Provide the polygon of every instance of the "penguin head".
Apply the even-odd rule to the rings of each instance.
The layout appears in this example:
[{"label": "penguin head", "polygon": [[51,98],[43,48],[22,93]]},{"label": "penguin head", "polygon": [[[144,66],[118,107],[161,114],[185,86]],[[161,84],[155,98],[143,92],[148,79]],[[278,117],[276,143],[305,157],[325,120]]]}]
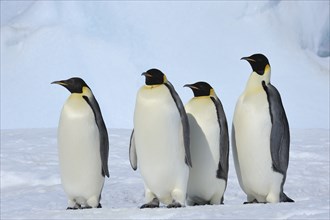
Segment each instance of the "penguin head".
[{"label": "penguin head", "polygon": [[151,86],[156,85],[160,85],[166,83],[167,81],[166,77],[164,73],[157,69],[153,68],[141,74],[146,77],[145,82],[145,84]]},{"label": "penguin head", "polygon": [[71,93],[83,93],[83,88],[87,88],[86,87],[89,89],[88,85],[86,84],[84,80],[78,77],[74,77],[66,80],[55,81],[50,84],[58,84],[63,86],[68,89]]},{"label": "penguin head", "polygon": [[264,75],[266,73],[270,71],[270,65],[268,60],[266,56],[262,54],[254,54],[248,57],[242,57],[241,60],[245,60],[248,61],[252,68],[254,72],[255,72],[260,75]]},{"label": "penguin head", "polygon": [[214,90],[208,83],[200,81],[193,84],[187,84],[183,86],[191,88],[194,94],[194,97],[209,96],[213,96],[215,95]]}]

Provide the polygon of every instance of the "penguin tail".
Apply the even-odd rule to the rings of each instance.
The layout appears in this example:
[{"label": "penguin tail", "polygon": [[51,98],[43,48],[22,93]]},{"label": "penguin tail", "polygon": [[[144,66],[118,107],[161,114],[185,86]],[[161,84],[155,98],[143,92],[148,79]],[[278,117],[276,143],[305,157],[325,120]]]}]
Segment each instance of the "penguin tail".
[{"label": "penguin tail", "polygon": [[283,192],[281,195],[281,202],[296,202],[294,200],[290,198]]},{"label": "penguin tail", "polygon": [[110,175],[108,170],[106,170],[102,169],[102,175],[103,177],[107,176],[109,179]]}]

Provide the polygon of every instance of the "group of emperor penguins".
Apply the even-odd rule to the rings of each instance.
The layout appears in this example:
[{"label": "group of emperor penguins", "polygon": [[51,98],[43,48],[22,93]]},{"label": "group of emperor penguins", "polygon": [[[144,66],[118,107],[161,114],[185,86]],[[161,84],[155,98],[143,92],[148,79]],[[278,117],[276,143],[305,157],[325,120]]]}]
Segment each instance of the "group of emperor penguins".
[{"label": "group of emperor penguins", "polygon": [[[133,170],[139,169],[144,182],[145,192],[145,203],[139,208],[157,208],[162,202],[169,208],[183,207],[189,205],[223,204],[228,177],[229,138],[227,121],[223,107],[213,88],[206,82],[198,82],[183,86],[192,89],[194,97],[184,106],[179,96],[165,75],[159,69],[150,69],[142,74],[145,78],[145,84],[137,92],[134,116],[134,128],[131,135],[129,149],[129,159]],[[232,152],[236,172],[240,186],[247,196],[247,203],[263,203],[294,202],[283,191],[289,160],[290,135],[288,122],[279,92],[270,82],[271,69],[267,57],[262,54],[255,54],[241,59],[248,61],[253,69],[245,88],[237,102],[233,118],[231,140]],[[101,194],[104,184],[105,176],[109,177],[108,163],[109,149],[108,133],[97,101],[88,85],[80,78],[75,77],[67,80],[56,81],[52,83],[62,85],[72,93],[63,106],[58,127],[58,141],[61,182],[68,199],[68,209],[101,208]]]}]

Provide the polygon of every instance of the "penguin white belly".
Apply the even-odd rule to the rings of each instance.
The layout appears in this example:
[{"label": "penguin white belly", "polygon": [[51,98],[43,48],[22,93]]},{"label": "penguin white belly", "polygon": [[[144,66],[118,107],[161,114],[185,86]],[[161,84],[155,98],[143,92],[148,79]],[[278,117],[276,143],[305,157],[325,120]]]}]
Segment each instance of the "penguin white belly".
[{"label": "penguin white belly", "polygon": [[66,102],[62,110],[58,131],[58,140],[61,177],[62,184],[66,193],[70,200],[75,201],[84,206],[89,198],[99,199],[100,194],[104,183],[104,178],[101,173],[101,165],[99,137],[99,132],[96,124],[94,115],[92,110],[86,101],[77,94],[72,94]]},{"label": "penguin white belly", "polygon": [[240,97],[235,110],[234,121],[237,155],[238,163],[235,159],[235,164],[240,170],[240,174],[238,177],[242,188],[248,196],[252,196],[260,202],[266,202],[266,197],[273,189],[273,185],[281,186],[282,177],[284,176],[273,171],[272,166],[272,161],[270,149],[270,135],[272,126],[266,92],[263,91],[249,95],[244,94]]},{"label": "penguin white belly", "polygon": [[175,188],[182,190],[185,196],[189,170],[185,162],[185,153],[183,143],[182,125],[179,113],[176,105],[168,89],[165,85],[160,85],[152,88],[145,86],[140,89],[137,96],[134,118],[134,126],[136,150],[138,161],[138,166],[147,188],[158,197],[161,202],[168,204],[172,202],[172,193]]},{"label": "penguin white belly", "polygon": [[220,130],[215,105],[209,97],[201,97],[197,98],[193,98],[186,106],[190,127],[190,132],[191,144],[190,146],[193,165],[190,169],[188,185],[188,196],[193,199],[200,200],[207,202],[211,201],[216,194],[220,197],[218,203],[220,203],[220,200],[224,192],[226,184],[224,180],[216,178],[216,174],[220,157],[219,140],[220,142]]}]

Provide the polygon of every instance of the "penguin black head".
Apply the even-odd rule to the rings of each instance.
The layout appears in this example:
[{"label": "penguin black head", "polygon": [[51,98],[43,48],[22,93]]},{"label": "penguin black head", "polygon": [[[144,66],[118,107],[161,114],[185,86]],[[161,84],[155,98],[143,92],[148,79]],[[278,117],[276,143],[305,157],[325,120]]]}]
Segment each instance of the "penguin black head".
[{"label": "penguin black head", "polygon": [[50,84],[58,84],[63,86],[68,89],[71,93],[83,93],[83,88],[85,87],[89,88],[87,84],[86,84],[84,80],[78,77],[74,77],[66,80],[56,81],[55,81]]},{"label": "penguin black head", "polygon": [[167,80],[165,74],[160,71],[160,70],[154,68],[152,69],[151,69],[146,72],[142,73],[142,75],[146,77],[145,84],[148,85],[159,85],[164,84]]},{"label": "penguin black head", "polygon": [[193,84],[188,84],[184,85],[184,87],[188,87],[192,89],[193,92],[195,97],[206,96],[214,95],[214,91],[213,89],[208,83],[204,82],[197,82]]},{"label": "penguin black head", "polygon": [[249,57],[242,57],[241,60],[245,60],[249,62],[254,72],[255,72],[260,75],[262,75],[266,72],[265,70],[270,67],[269,61],[268,60],[266,56],[262,54],[254,54]]}]

